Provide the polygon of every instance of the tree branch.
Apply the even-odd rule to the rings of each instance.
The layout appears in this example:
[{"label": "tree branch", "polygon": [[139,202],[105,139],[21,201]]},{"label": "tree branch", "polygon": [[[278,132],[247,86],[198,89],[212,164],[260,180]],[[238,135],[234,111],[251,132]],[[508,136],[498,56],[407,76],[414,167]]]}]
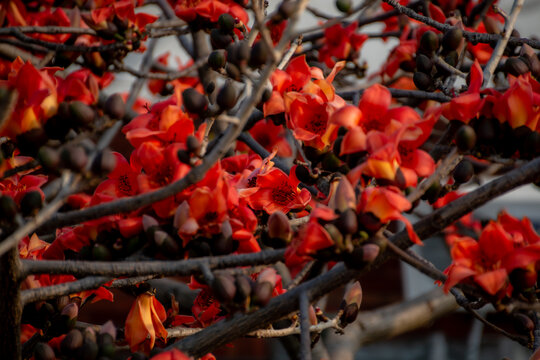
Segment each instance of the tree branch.
[{"label": "tree branch", "polygon": [[184,276],[202,272],[199,264],[207,264],[210,269],[213,270],[242,266],[270,264],[283,260],[285,250],[281,249],[279,250],[266,250],[256,253],[204,257],[177,261],[136,261],[114,262],[90,261],[58,260],[22,260],[22,269],[21,273],[23,277],[33,274],[70,274],[78,277],[91,275],[98,276],[118,277],[123,276],[141,276],[157,274],[165,276]]},{"label": "tree branch", "polygon": [[[413,19],[421,22],[443,32],[450,30],[453,26],[440,23],[428,17],[421,15],[409,8],[401,5],[395,0],[382,0],[397,9],[400,13],[404,14]],[[490,34],[467,31],[463,31],[463,36],[472,43],[489,43],[500,40],[502,36],[495,34]],[[527,44],[536,49],[540,49],[540,41],[531,39],[524,38],[510,37],[508,43],[517,45],[522,44]]]}]

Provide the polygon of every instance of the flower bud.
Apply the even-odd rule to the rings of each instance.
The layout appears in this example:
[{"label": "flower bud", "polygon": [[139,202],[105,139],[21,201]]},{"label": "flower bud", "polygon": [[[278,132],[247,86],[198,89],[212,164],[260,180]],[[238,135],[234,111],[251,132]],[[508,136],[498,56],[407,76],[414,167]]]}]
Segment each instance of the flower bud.
[{"label": "flower bud", "polygon": [[196,137],[192,135],[188,135],[186,139],[186,147],[187,151],[191,153],[198,154],[201,145],[199,141]]},{"label": "flower bud", "polygon": [[452,51],[457,49],[460,45],[462,41],[463,37],[463,32],[460,28],[454,27],[453,28],[446,32],[443,37],[442,40],[442,45],[444,50],[448,51]]},{"label": "flower bud", "polygon": [[186,110],[190,113],[201,115],[208,107],[208,101],[206,97],[202,94],[193,88],[188,88],[182,92],[183,104]]},{"label": "flower bud", "polygon": [[65,315],[71,320],[76,320],[76,319],[78,315],[79,308],[77,304],[73,302],[70,302],[70,303],[63,307],[62,312],[61,310],[61,315]]},{"label": "flower bud", "polygon": [[162,253],[168,257],[174,257],[179,253],[180,249],[178,245],[174,239],[166,232],[162,230],[156,230],[154,233],[154,241],[159,249],[161,253]]},{"label": "flower bud", "polygon": [[220,90],[217,96],[216,101],[219,106],[222,110],[227,110],[232,109],[235,105],[237,101],[237,94],[233,84],[230,82],[226,82],[224,86]]},{"label": "flower bud", "polygon": [[108,334],[111,338],[113,342],[116,339],[117,335],[117,331],[115,326],[111,320],[109,320],[104,324],[102,325],[100,330],[100,334]]},{"label": "flower bud", "polygon": [[460,184],[468,182],[472,177],[474,174],[474,168],[472,164],[469,160],[465,159],[464,159],[456,166],[453,172],[453,178],[456,184]]},{"label": "flower bud", "polygon": [[362,300],[363,293],[359,282],[357,280],[348,290],[340,307],[343,312],[340,318],[340,325],[345,326],[355,321],[357,317],[358,313]]},{"label": "flower bud", "polygon": [[112,260],[112,254],[108,247],[102,244],[95,244],[93,248],[92,249],[92,259],[98,261],[108,261]]},{"label": "flower bud", "polygon": [[337,220],[336,218],[335,224],[340,231],[344,234],[353,234],[357,232],[358,228],[358,222],[356,213],[351,207],[343,212],[339,216]]},{"label": "flower bud", "polygon": [[20,202],[20,208],[22,213],[25,217],[34,215],[38,213],[42,206],[43,201],[40,191],[30,191],[24,194]]},{"label": "flower bud", "polygon": [[433,68],[433,63],[431,59],[425,55],[423,54],[417,54],[416,59],[416,66],[417,70],[423,73],[430,75]]},{"label": "flower bud", "polygon": [[121,95],[116,93],[109,96],[106,101],[104,105],[104,110],[111,118],[116,119],[121,119],[125,116],[126,110],[126,106],[123,99]]},{"label": "flower bud", "polygon": [[210,34],[210,38],[212,46],[215,49],[225,49],[229,44],[233,42],[233,39],[231,35],[216,28],[215,28],[211,30]]},{"label": "flower bud", "polygon": [[374,244],[366,244],[362,246],[363,254],[363,261],[368,263],[373,261],[376,259],[380,252],[380,248],[378,245]]},{"label": "flower bud", "polygon": [[235,302],[240,303],[244,302],[247,299],[249,299],[252,289],[252,280],[248,277],[244,275],[237,275],[235,278],[236,293],[234,299]]},{"label": "flower bud", "polygon": [[508,73],[517,76],[524,74],[530,71],[528,64],[521,58],[515,57],[511,57],[506,60],[506,61],[504,65],[504,70]]},{"label": "flower bud", "polygon": [[237,291],[235,283],[235,278],[230,274],[222,273],[215,276],[215,279],[212,285],[212,289],[218,300],[225,303],[230,303],[234,298]]},{"label": "flower bud", "polygon": [[297,165],[295,168],[295,174],[298,179],[298,180],[307,185],[312,185],[316,183],[316,177],[313,176],[306,165]]},{"label": "flower bud", "polygon": [[468,151],[473,149],[476,143],[477,136],[475,130],[471,126],[467,125],[462,125],[458,130],[455,137],[455,141],[457,146],[459,150],[463,152]]},{"label": "flower bud", "polygon": [[272,297],[274,286],[268,282],[256,282],[253,291],[252,302],[256,305],[264,306],[269,302]]},{"label": "flower bud", "polygon": [[287,242],[290,242],[293,233],[287,215],[280,211],[276,211],[269,216],[268,223],[268,234],[270,238],[276,238],[281,239]]},{"label": "flower bud", "polygon": [[339,182],[334,193],[329,201],[329,207],[335,210],[343,213],[348,209],[354,209],[356,206],[356,195],[354,189],[351,184],[346,177],[342,177]]},{"label": "flower bud", "polygon": [[235,26],[235,19],[231,15],[227,13],[224,13],[219,16],[218,20],[218,24],[221,30],[225,32],[232,32]]},{"label": "flower bud", "polygon": [[226,58],[225,51],[223,50],[215,50],[210,53],[210,54],[208,58],[208,64],[212,69],[217,71],[218,70],[224,68],[226,64]]},{"label": "flower bud", "polygon": [[88,161],[88,157],[84,149],[80,146],[67,146],[62,149],[61,154],[61,160],[64,166],[76,172],[82,171],[85,167]]},{"label": "flower bud", "polygon": [[52,148],[46,146],[42,146],[38,151],[37,156],[37,160],[39,161],[43,168],[49,171],[57,171],[60,166],[60,155],[58,151]]},{"label": "flower bud", "polygon": [[535,329],[535,325],[534,323],[530,317],[522,313],[515,313],[513,316],[513,324],[514,328],[517,332],[521,334],[526,335],[530,334]]},{"label": "flower bud", "polygon": [[78,350],[83,344],[83,337],[81,333],[78,329],[71,329],[61,342],[60,347],[62,354],[69,356],[75,356]]},{"label": "flower bud", "polygon": [[439,45],[439,39],[437,35],[437,34],[432,31],[426,31],[422,36],[420,40],[420,48],[425,52],[429,54],[433,53],[434,52],[438,49]]},{"label": "flower bud", "polygon": [[102,328],[100,335],[99,333],[97,338],[97,342],[99,349],[99,355],[104,357],[108,357],[112,358],[113,357],[115,353],[116,348],[115,350],[114,340],[113,336],[109,333],[108,332],[104,333]]},{"label": "flower bud", "polygon": [[96,116],[96,113],[94,109],[88,105],[80,101],[74,101],[70,103],[69,109],[72,116],[78,126],[87,126],[91,124],[94,120]]},{"label": "flower bud", "polygon": [[105,175],[111,173],[115,169],[117,162],[116,158],[110,150],[106,149],[105,150],[98,152],[92,163],[92,172],[99,175]]},{"label": "flower bud", "polygon": [[335,4],[338,10],[343,13],[348,14],[351,12],[352,8],[352,1],[350,0],[336,0]]},{"label": "flower bud", "polygon": [[42,342],[40,342],[35,345],[34,350],[34,359],[37,360],[54,360],[56,359],[54,351],[49,344]]},{"label": "flower bud", "polygon": [[431,76],[428,75],[422,72],[417,71],[413,75],[413,81],[416,87],[420,90],[427,90],[431,88],[433,84],[432,81]]},{"label": "flower bud", "polygon": [[145,232],[149,230],[150,228],[154,227],[158,227],[159,225],[158,221],[155,218],[145,214],[142,216],[142,220],[143,228]]},{"label": "flower bud", "polygon": [[268,59],[269,53],[268,55],[268,50],[266,46],[263,41],[258,41],[260,42],[255,43],[251,49],[251,52],[249,58],[249,66],[253,68],[259,68],[264,65],[265,65]]}]

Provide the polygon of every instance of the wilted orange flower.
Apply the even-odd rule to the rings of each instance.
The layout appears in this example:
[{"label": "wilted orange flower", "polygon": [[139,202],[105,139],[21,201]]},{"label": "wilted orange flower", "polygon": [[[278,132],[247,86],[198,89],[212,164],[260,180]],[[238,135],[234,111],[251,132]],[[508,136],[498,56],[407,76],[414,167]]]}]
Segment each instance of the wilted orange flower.
[{"label": "wilted orange flower", "polygon": [[137,297],[126,319],[125,326],[125,337],[130,346],[132,352],[141,351],[148,353],[154,346],[156,337],[166,341],[167,332],[162,323],[166,318],[166,311],[159,301],[155,298],[153,294],[147,293],[143,293]]}]

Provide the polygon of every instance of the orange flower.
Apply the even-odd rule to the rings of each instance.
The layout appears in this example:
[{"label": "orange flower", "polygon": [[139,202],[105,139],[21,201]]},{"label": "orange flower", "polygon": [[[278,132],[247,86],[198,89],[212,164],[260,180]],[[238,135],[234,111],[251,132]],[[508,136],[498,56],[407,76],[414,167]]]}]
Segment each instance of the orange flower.
[{"label": "orange flower", "polygon": [[126,319],[125,326],[125,337],[130,346],[132,352],[141,351],[148,353],[153,348],[157,337],[165,341],[167,336],[167,332],[162,323],[166,318],[166,313],[164,308],[159,301],[155,298],[153,294],[147,293],[143,293],[137,297]]},{"label": "orange flower", "polygon": [[415,232],[409,220],[402,215],[402,212],[411,209],[411,204],[396,187],[391,186],[389,187],[370,187],[364,190],[361,195],[360,201],[357,207],[357,213],[370,213],[376,216],[381,223],[386,223],[392,220],[400,220],[405,224],[410,240],[418,245],[422,245],[422,242]]}]

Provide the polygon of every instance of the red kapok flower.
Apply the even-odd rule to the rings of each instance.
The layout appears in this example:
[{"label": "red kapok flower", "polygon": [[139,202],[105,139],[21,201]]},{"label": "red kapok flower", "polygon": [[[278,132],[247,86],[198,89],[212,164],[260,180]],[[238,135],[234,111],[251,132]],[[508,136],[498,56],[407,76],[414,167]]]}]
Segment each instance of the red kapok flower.
[{"label": "red kapok flower", "polygon": [[256,186],[257,191],[247,197],[247,199],[251,207],[257,210],[264,210],[270,214],[278,210],[287,213],[291,210],[296,209],[304,209],[311,199],[311,195],[307,189],[298,189],[297,184],[281,170],[273,167],[271,170],[263,174],[257,174]]},{"label": "red kapok flower", "polygon": [[405,224],[409,238],[413,242],[419,245],[423,245],[420,239],[413,229],[412,225],[408,219],[402,215],[402,212],[411,209],[411,204],[396,187],[389,186],[391,187],[367,187],[362,193],[357,208],[357,213],[365,213],[369,212],[377,217],[382,224],[392,220],[400,220]]},{"label": "red kapok flower", "polygon": [[145,293],[138,296],[131,308],[125,323],[125,337],[129,345],[132,352],[141,351],[148,353],[154,346],[156,337],[166,341],[167,332],[162,323],[166,318],[166,313],[164,308],[153,294]]},{"label": "red kapok flower", "polygon": [[319,61],[324,62],[330,69],[334,66],[336,60],[346,60],[360,49],[362,45],[369,37],[365,34],[356,34],[355,31],[358,26],[358,22],[354,22],[345,27],[340,23],[336,24],[325,29],[324,34],[324,45],[319,51]]}]

